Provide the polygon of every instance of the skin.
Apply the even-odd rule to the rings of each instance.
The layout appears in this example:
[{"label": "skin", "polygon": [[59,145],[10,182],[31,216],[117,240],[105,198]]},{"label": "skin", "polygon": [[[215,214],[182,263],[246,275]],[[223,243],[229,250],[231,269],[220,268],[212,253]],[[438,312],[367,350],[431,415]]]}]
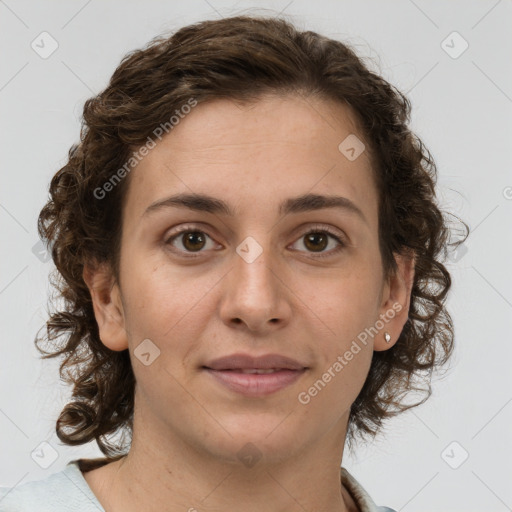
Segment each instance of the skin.
[{"label": "skin", "polygon": [[[316,98],[266,96],[245,107],[225,99],[197,105],[132,171],[123,215],[120,280],[116,283],[107,265],[86,265],[83,275],[90,289],[102,342],[113,350],[129,349],[136,380],[133,444],[127,457],[83,475],[106,511],[214,511],[236,509],[247,511],[358,511],[348,491],[340,485],[340,470],[350,408],[366,380],[374,350],[388,350],[395,343],[407,319],[415,262],[397,255],[398,274],[384,277],[378,241],[378,197],[367,152],[350,162],[338,149],[339,143],[356,130],[355,118],[348,106]],[[247,397],[224,388],[201,368],[207,361],[237,352],[255,354],[279,353],[298,360],[310,368],[291,386],[264,397]],[[298,393],[308,390],[366,328],[373,326],[380,315],[392,310],[395,303],[402,308],[358,353],[307,405],[298,402]],[[234,217],[170,207],[142,215],[150,203],[180,192],[206,193],[227,202],[238,213]],[[279,216],[277,209],[282,200],[307,193],[334,194],[350,198],[362,211],[366,220],[342,209],[325,209]],[[329,227],[344,238],[345,246],[337,253],[338,242],[308,244],[304,233],[316,226]],[[160,356],[146,367],[132,353],[144,339],[149,339],[160,349]],[[250,264],[237,254],[236,247],[249,235],[262,247],[262,254]],[[189,225],[207,235],[203,244],[187,244],[184,236],[169,240],[179,227]],[[253,443],[262,457],[253,467],[246,466],[236,454],[247,443]],[[384,331],[391,335],[391,344],[384,343]]]}]

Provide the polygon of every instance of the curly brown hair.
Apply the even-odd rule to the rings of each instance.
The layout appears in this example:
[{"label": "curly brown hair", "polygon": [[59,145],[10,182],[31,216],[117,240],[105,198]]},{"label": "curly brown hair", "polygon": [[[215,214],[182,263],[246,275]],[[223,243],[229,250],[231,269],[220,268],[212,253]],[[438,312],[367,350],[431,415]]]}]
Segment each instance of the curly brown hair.
[{"label": "curly brown hair", "polygon": [[[70,147],[68,162],[51,179],[49,202],[42,208],[38,221],[39,234],[49,247],[56,267],[51,279],[64,303],[64,309],[49,313],[45,337],[36,336],[35,344],[45,358],[63,356],[59,376],[73,387],[71,401],[64,407],[56,423],[57,436],[68,445],[80,445],[95,439],[104,455],[113,460],[125,454],[132,434],[135,381],[128,350],[112,351],[101,342],[88,287],[83,278],[84,265],[89,262],[107,262],[118,280],[122,211],[130,176],[121,180],[99,199],[98,192],[151,136],[157,126],[164,124],[178,109],[192,98],[199,103],[224,98],[245,102],[255,101],[265,93],[284,94],[292,93],[337,101],[353,109],[370,156],[379,196],[379,241],[385,276],[398,270],[393,254],[415,251],[416,263],[408,319],[394,347],[384,351],[375,351],[366,381],[351,408],[347,436],[350,449],[356,434],[375,436],[381,429],[383,420],[423,403],[431,394],[431,373],[447,362],[453,350],[454,332],[452,320],[444,304],[451,282],[450,274],[439,259],[448,255],[448,246],[461,244],[469,234],[469,227],[463,240],[451,243],[449,224],[436,203],[435,186],[438,172],[433,158],[419,138],[409,130],[411,103],[401,92],[377,74],[369,70],[351,47],[311,31],[300,31],[287,20],[271,17],[239,16],[189,25],[168,36],[157,36],[144,47],[125,55],[105,90],[85,102],[79,143]],[[413,404],[404,404],[404,396],[414,389],[427,395]],[[112,442],[108,437],[123,432],[123,441]],[[48,351],[39,346],[44,339],[53,347]]]}]

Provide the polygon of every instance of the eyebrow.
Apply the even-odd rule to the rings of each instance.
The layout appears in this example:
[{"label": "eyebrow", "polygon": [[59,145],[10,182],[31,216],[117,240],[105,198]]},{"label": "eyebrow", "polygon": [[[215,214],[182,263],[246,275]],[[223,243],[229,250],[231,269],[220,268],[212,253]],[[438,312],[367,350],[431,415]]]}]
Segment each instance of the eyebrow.
[{"label": "eyebrow", "polygon": [[[329,208],[341,209],[356,215],[368,225],[368,221],[359,207],[349,199],[345,197],[334,195],[321,195],[308,193],[300,196],[286,199],[279,206],[278,213],[283,216],[289,214],[306,212]],[[205,194],[191,193],[180,193],[157,201],[151,204],[143,213],[142,217],[158,210],[175,207],[188,209],[196,211],[217,214],[223,214],[227,216],[233,217],[238,214],[224,201]]]}]

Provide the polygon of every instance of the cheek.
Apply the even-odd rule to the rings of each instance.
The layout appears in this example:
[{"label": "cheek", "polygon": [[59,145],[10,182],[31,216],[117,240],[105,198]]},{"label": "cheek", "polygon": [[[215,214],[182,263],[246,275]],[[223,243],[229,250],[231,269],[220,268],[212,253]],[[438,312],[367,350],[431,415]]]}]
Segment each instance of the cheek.
[{"label": "cheek", "polygon": [[298,392],[297,399],[302,411],[313,425],[318,425],[320,417],[322,425],[332,425],[344,417],[359,394],[368,375],[373,352],[369,345],[357,347],[352,346],[351,343],[339,343],[338,348],[332,351],[324,364],[320,365],[318,369],[309,378]]},{"label": "cheek", "polygon": [[378,275],[367,268],[359,273],[355,271],[327,290],[328,300],[324,298],[323,303],[325,307],[323,311],[325,322],[330,327],[332,332],[324,339],[323,362],[317,376],[321,381],[318,386],[326,383],[330,391],[325,392],[325,399],[329,395],[333,401],[348,399],[347,405],[356,398],[363,385],[369,370],[373,354],[373,338],[368,333],[368,329],[373,326],[378,318],[378,312],[380,284]]},{"label": "cheek", "polygon": [[354,273],[337,279],[333,278],[329,283],[324,283],[320,290],[313,293],[308,294],[305,301],[327,328],[331,338],[337,339],[340,345],[355,337],[362,331],[374,323],[378,317],[378,312],[380,283],[369,272],[359,277]]},{"label": "cheek", "polygon": [[211,320],[215,306],[213,289],[219,277],[207,275],[198,276],[184,270],[177,272],[169,266],[162,265],[148,271],[135,272],[127,279],[123,292],[126,298],[125,313],[125,321],[132,353],[143,339],[150,339],[161,351],[161,360],[167,367],[175,369],[179,366],[184,365],[197,350],[201,335]]},{"label": "cheek", "polygon": [[187,287],[184,278],[180,276],[178,272],[170,272],[170,266],[156,260],[161,258],[157,254],[153,254],[149,251],[139,252],[133,251],[123,260],[124,270],[122,288],[126,303],[127,314],[126,319],[130,325],[131,332],[147,336],[149,331],[155,334],[159,333],[165,326],[168,330],[179,318],[185,314],[188,303],[187,295],[191,287]]}]

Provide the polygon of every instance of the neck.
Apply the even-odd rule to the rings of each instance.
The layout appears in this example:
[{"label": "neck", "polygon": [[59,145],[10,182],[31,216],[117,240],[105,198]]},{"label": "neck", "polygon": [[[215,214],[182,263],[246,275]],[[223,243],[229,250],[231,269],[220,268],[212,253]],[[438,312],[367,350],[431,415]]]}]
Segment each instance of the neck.
[{"label": "neck", "polygon": [[[178,437],[166,429],[160,431],[154,427],[150,433],[146,426],[154,423],[143,421],[135,414],[131,450],[126,457],[84,475],[89,484],[106,510],[110,512],[153,511],[179,512],[188,511],[229,510],[234,507],[247,512],[269,511],[302,512],[306,510],[326,510],[344,512],[357,512],[357,508],[348,491],[342,487],[340,480],[340,463],[342,459],[345,431],[337,424],[329,431],[328,440],[322,438],[318,443],[300,447],[291,458],[279,461],[261,454],[261,458],[254,463],[247,458],[245,464],[236,456],[219,460],[218,454],[207,453],[203,448],[187,444],[182,436]],[[259,446],[265,450],[264,440]]]}]

